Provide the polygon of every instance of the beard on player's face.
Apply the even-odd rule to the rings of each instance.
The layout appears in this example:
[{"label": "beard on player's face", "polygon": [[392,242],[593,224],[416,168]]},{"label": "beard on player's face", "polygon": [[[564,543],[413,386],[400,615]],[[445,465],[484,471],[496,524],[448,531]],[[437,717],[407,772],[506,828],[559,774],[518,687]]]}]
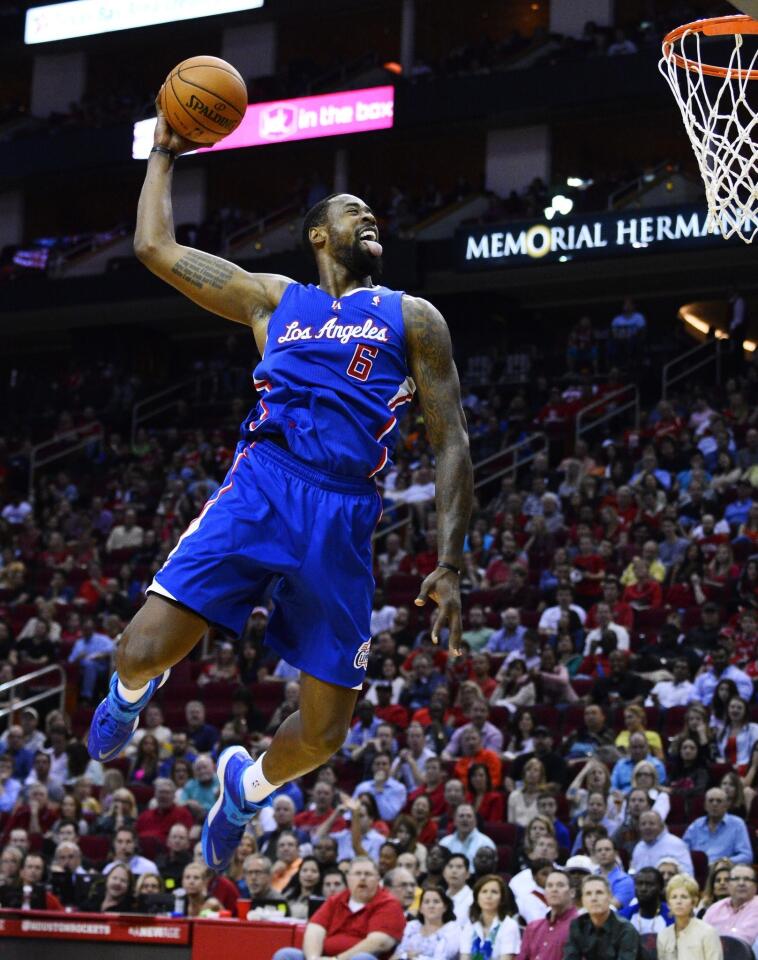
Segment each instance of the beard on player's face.
[{"label": "beard on player's face", "polygon": [[365,223],[362,227],[346,235],[340,236],[330,231],[330,242],[334,259],[348,270],[353,276],[361,279],[369,275],[374,281],[382,275],[383,265],[382,257],[375,257],[366,250],[359,238],[360,229],[365,229]]}]

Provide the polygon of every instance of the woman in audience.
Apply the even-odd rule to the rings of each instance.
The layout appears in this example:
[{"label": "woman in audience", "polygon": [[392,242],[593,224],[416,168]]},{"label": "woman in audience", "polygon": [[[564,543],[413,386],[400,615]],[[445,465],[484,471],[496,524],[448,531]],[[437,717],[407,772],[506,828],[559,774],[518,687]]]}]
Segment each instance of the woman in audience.
[{"label": "woman in audience", "polygon": [[[242,892],[242,884],[244,884],[244,873],[243,866],[245,858],[258,850],[256,838],[252,832],[248,830],[243,835],[234,853],[229,867],[225,874]],[[247,896],[246,886],[242,895]]]},{"label": "woman in audience", "polygon": [[730,763],[740,775],[746,773],[751,760],[754,746],[758,743],[758,724],[750,722],[748,703],[739,696],[734,696],[728,701],[726,720],[717,742],[720,756],[724,761]]},{"label": "woman in audience", "polygon": [[723,960],[723,951],[718,933],[709,925],[695,916],[695,911],[700,895],[698,884],[693,878],[685,874],[680,874],[673,877],[666,887],[666,901],[674,920],[673,925],[669,926],[657,934],[657,953],[660,960]]},{"label": "woman in audience", "polygon": [[158,895],[165,893],[165,885],[162,877],[158,874],[150,872],[146,872],[137,877],[135,888],[135,899],[141,896]]},{"label": "woman in audience", "polygon": [[516,851],[516,858],[520,870],[527,866],[534,853],[535,848],[538,842],[542,837],[549,836],[555,839],[556,835],[554,824],[547,818],[537,814],[529,822],[522,834],[521,842]]},{"label": "woman in audience", "polygon": [[146,785],[152,785],[157,776],[160,763],[159,746],[158,740],[154,735],[146,733],[141,739],[135,756],[132,762],[129,777],[130,782]]},{"label": "woman in audience", "polygon": [[704,589],[708,599],[718,601],[723,599],[725,591],[737,578],[739,574],[739,567],[735,564],[731,547],[725,543],[717,544],[716,551],[705,572],[703,581]]},{"label": "woman in audience", "polygon": [[419,841],[428,849],[436,842],[438,834],[438,826],[436,820],[432,818],[431,802],[426,794],[421,794],[415,797],[411,805],[410,815],[416,825],[417,836]]},{"label": "woman in audience", "polygon": [[456,921],[452,902],[445,891],[439,886],[425,886],[421,897],[418,919],[409,920],[406,925],[403,937],[392,955],[392,960],[458,960],[459,954],[461,930],[460,926]]},{"label": "woman in audience", "polygon": [[484,822],[498,822],[503,820],[505,808],[505,798],[503,792],[494,789],[489,770],[485,764],[475,763],[469,767],[467,778],[467,800]]},{"label": "woman in audience", "polygon": [[705,762],[714,761],[717,755],[717,748],[715,742],[715,734],[709,723],[710,716],[708,707],[700,703],[692,703],[687,708],[682,730],[671,739],[668,749],[668,757],[673,758],[677,757],[681,741],[686,737],[691,737],[697,743],[701,759]]},{"label": "woman in audience", "polygon": [[709,772],[706,759],[702,754],[700,746],[696,740],[690,736],[686,736],[679,741],[678,755],[670,761],[670,769],[669,784],[671,792],[683,796],[687,799],[704,793],[709,781]]},{"label": "woman in audience", "polygon": [[728,806],[727,812],[731,814],[747,820],[748,816],[748,808],[746,802],[745,790],[741,777],[733,770],[726,773],[722,778],[719,785],[726,795]]},{"label": "woman in audience", "polygon": [[731,699],[740,695],[734,679],[720,679],[715,690],[711,705],[711,716],[710,725],[714,732],[718,749],[718,739],[728,721],[728,705]]},{"label": "woman in audience", "polygon": [[[651,802],[651,809],[659,814],[664,823],[668,816],[670,809],[669,788],[660,786],[658,772],[655,766],[648,761],[643,760],[635,765],[632,775],[631,789],[641,789],[645,791]],[[624,811],[622,810],[621,816],[623,820]]]},{"label": "woman in audience", "polygon": [[65,794],[61,801],[59,809],[60,815],[57,821],[53,825],[50,832],[56,834],[61,821],[72,821],[76,824],[79,835],[86,835],[89,831],[89,824],[82,814],[82,808],[81,804],[73,794]]},{"label": "woman in audience", "polygon": [[222,641],[217,644],[214,658],[211,662],[204,665],[200,674],[197,679],[198,686],[202,686],[211,682],[232,684],[237,685],[240,680],[240,674],[233,644],[227,641]]},{"label": "woman in audience", "polygon": [[123,787],[118,789],[113,793],[110,813],[97,820],[93,829],[94,834],[112,835],[122,827],[134,827],[138,813],[137,803],[133,794],[127,788]]},{"label": "woman in audience", "polygon": [[507,760],[512,760],[521,755],[533,751],[533,744],[532,735],[535,725],[534,717],[530,710],[526,709],[520,712],[516,725],[516,729],[510,736],[504,750],[503,757]]},{"label": "woman in audience", "polygon": [[110,813],[114,795],[116,791],[124,788],[125,784],[124,776],[121,770],[116,768],[111,768],[104,770],[103,781],[100,791],[101,816],[105,816]]},{"label": "woman in audience", "polygon": [[193,767],[191,762],[187,758],[180,757],[173,760],[171,770],[171,778],[177,788],[177,795],[193,777]]},{"label": "woman in audience", "polygon": [[289,905],[290,916],[302,920],[308,920],[309,898],[315,896],[321,896],[321,866],[314,856],[305,856],[301,861],[296,876],[292,878],[282,892]]},{"label": "woman in audience", "polygon": [[469,912],[470,920],[462,928],[460,939],[460,960],[476,960],[483,958],[494,960],[514,960],[520,949],[521,937],[517,923],[512,917],[515,912],[510,891],[500,875],[490,874],[482,877],[476,882],[473,892],[474,899]]},{"label": "woman in audience", "polygon": [[397,842],[398,853],[407,852],[413,853],[416,857],[422,872],[426,872],[427,848],[418,838],[418,829],[415,821],[410,815],[401,813],[393,821],[389,839]]},{"label": "woman in audience", "polygon": [[208,894],[207,883],[207,871],[203,864],[192,862],[185,867],[182,876],[182,886],[186,894],[186,917],[199,917]]},{"label": "woman in audience", "polygon": [[608,799],[610,794],[611,780],[608,768],[598,760],[591,758],[582,768],[576,776],[566,791],[566,795],[570,803],[570,816],[572,820],[579,818],[585,813],[589,794],[598,792]]},{"label": "woman in audience", "polygon": [[108,872],[103,885],[97,884],[82,907],[83,912],[108,913],[124,913],[133,912],[134,908],[132,894],[132,873],[125,864],[119,863]]},{"label": "woman in audience", "polygon": [[639,732],[644,734],[648,742],[651,753],[659,759],[664,760],[663,747],[660,734],[655,731],[646,729],[647,718],[645,708],[637,704],[626,705],[624,712],[624,723],[625,729],[618,734],[615,741],[616,747],[626,754],[628,750],[629,741],[631,734]]},{"label": "woman in audience", "polygon": [[729,858],[720,858],[710,866],[704,891],[697,909],[697,916],[702,918],[709,907],[715,903],[729,896],[729,878],[733,863]]},{"label": "woman in audience", "polygon": [[540,692],[539,703],[554,704],[575,703],[579,698],[571,685],[569,672],[566,666],[557,662],[555,652],[551,646],[546,645],[541,652],[539,669],[531,672],[532,679],[535,680]]},{"label": "woman in audience", "polygon": [[508,822],[524,827],[528,825],[530,821],[537,813],[537,801],[538,795],[546,781],[545,767],[535,756],[525,764],[523,772],[523,785],[510,793],[507,808]]},{"label": "woman in audience", "polygon": [[556,640],[556,645],[555,649],[559,665],[565,667],[571,679],[575,677],[578,671],[583,658],[581,654],[577,652],[573,638],[569,630],[565,629],[559,629]]},{"label": "woman in audience", "polygon": [[495,706],[504,706],[513,714],[520,708],[527,706],[533,706],[536,702],[536,689],[534,681],[527,673],[525,660],[520,659],[513,659],[506,668],[501,667],[497,675],[497,686],[490,698],[490,703]]}]

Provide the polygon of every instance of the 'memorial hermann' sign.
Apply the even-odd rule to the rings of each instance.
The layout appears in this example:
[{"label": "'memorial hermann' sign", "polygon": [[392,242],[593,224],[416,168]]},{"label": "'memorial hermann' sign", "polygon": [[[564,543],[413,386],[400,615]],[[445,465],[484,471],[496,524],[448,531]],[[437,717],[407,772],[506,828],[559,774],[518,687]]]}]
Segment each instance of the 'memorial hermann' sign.
[{"label": "'memorial hermann' sign", "polygon": [[679,206],[654,209],[644,212],[621,212],[560,218],[553,221],[514,221],[503,225],[467,228],[457,232],[458,265],[461,270],[494,269],[529,263],[560,262],[582,259],[594,259],[645,252],[667,251],[739,243],[737,236],[726,242],[717,230],[711,231],[705,207]]}]

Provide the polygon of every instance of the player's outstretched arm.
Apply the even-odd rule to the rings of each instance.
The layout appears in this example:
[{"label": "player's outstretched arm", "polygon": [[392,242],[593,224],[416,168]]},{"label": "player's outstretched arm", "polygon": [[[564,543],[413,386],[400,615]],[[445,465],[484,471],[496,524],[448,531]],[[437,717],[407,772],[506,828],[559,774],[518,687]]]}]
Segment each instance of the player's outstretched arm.
[{"label": "player's outstretched arm", "polygon": [[[436,496],[439,560],[458,569],[462,566],[463,545],[471,514],[473,495],[473,475],[466,424],[461,402],[458,374],[453,360],[450,336],[446,323],[438,310],[421,298],[404,297],[403,308],[409,366],[419,394],[427,435],[435,453],[436,467]],[[417,604],[422,605],[429,596],[439,605],[439,614],[433,628],[433,636],[438,636],[440,629],[446,622],[450,630],[450,650],[455,656],[460,652],[461,612],[459,575],[444,567],[439,567],[423,581]]]},{"label": "player's outstretched arm", "polygon": [[178,244],[175,240],[171,196],[173,158],[166,150],[178,155],[195,149],[198,145],[182,138],[169,127],[156,101],[158,117],[153,144],[165,152],[150,154],[145,179],[139,199],[134,244],[135,254],[151,271],[204,308],[228,319],[252,327],[260,346],[265,342],[265,332],[269,316],[277,306],[284,290],[291,281],[285,277],[272,274],[251,274],[230,262],[199,250]]}]

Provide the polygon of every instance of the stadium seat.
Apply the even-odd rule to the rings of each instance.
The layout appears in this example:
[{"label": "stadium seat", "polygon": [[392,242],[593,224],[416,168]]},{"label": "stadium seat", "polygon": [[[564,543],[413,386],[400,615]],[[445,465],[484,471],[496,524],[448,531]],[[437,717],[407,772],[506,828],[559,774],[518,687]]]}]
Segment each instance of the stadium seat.
[{"label": "stadium seat", "polygon": [[111,840],[108,835],[84,835],[79,838],[79,845],[84,859],[89,861],[94,865],[101,867],[107,860],[111,845]]},{"label": "stadium seat", "polygon": [[486,821],[483,826],[483,832],[493,840],[497,846],[506,845],[515,848],[517,844],[517,840],[518,830],[516,824],[490,821]]},{"label": "stadium seat", "polygon": [[165,851],[165,847],[158,837],[151,835],[144,835],[139,838],[139,847],[141,855],[153,861]]},{"label": "stadium seat", "polygon": [[695,873],[695,878],[702,890],[705,886],[708,876],[709,865],[707,856],[703,851],[697,850],[691,850],[691,856]]},{"label": "stadium seat", "polygon": [[513,850],[510,846],[504,845],[497,845],[498,861],[498,870],[501,872],[510,872],[513,867]]},{"label": "stadium seat", "polygon": [[153,797],[154,793],[154,789],[151,785],[134,783],[129,783],[128,788],[134,796],[137,803],[140,808],[146,806]]},{"label": "stadium seat", "polygon": [[753,951],[749,945],[744,941],[734,937],[728,936],[721,936],[720,938],[723,951],[723,960],[755,960]]}]

